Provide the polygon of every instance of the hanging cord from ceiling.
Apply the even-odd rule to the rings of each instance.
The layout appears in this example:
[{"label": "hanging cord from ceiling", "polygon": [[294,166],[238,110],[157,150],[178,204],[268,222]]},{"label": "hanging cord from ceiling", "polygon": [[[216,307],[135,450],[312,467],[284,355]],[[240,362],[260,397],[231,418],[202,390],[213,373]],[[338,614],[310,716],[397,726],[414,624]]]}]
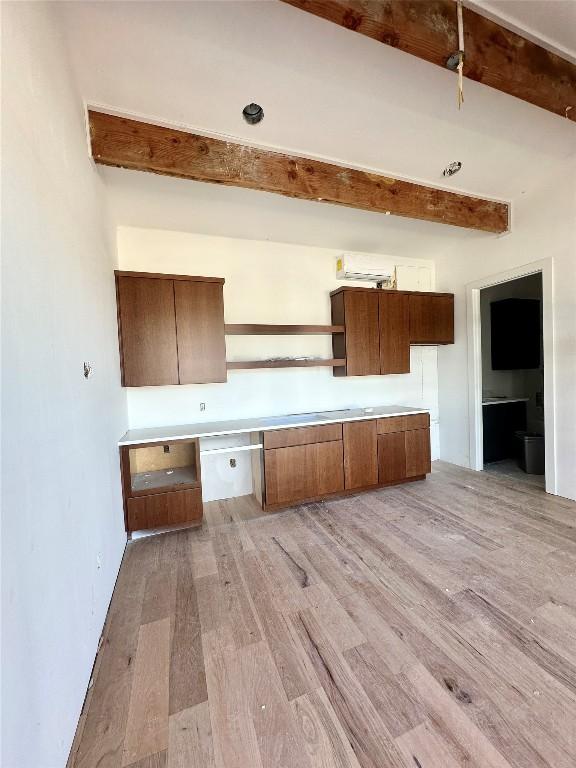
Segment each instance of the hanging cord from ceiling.
[{"label": "hanging cord from ceiling", "polygon": [[450,55],[446,63],[447,68],[458,73],[458,88],[457,92],[458,108],[460,109],[464,102],[463,85],[464,46],[463,8],[462,5],[462,0],[457,0],[457,16],[458,38],[458,50]]},{"label": "hanging cord from ceiling", "polygon": [[458,108],[460,109],[464,101],[463,86],[463,75],[464,53],[464,40],[463,19],[462,0],[457,0],[458,39],[459,51],[458,50],[459,58],[459,62],[457,67],[458,73]]}]

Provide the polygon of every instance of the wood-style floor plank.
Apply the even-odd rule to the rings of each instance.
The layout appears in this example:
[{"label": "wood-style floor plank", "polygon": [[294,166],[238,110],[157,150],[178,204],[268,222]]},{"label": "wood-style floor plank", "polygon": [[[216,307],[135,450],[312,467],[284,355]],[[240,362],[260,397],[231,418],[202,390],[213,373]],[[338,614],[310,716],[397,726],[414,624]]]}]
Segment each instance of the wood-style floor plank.
[{"label": "wood-style floor plank", "polygon": [[296,699],[291,702],[296,719],[297,726],[302,734],[305,747],[312,768],[360,768],[357,758],[342,726],[328,700],[325,691],[321,688]]},{"label": "wood-style floor plank", "polygon": [[168,747],[168,694],[170,647],[170,619],[166,618],[150,623],[141,625],[139,633],[124,746],[122,764],[126,766],[162,751]]},{"label": "wood-style floor plank", "polygon": [[378,768],[383,764],[391,768],[402,768],[405,764],[391,736],[371,701],[343,657],[335,650],[311,611],[301,611],[295,619],[298,623],[299,633],[320,680],[325,693],[342,726],[362,768]]},{"label": "wood-style floor plank", "polygon": [[203,526],[130,542],[119,576],[68,768],[574,768],[576,757],[576,504],[544,494],[539,480],[498,469],[478,474],[436,461],[428,480],[265,514],[250,496],[206,504]]},{"label": "wood-style floor plank", "polygon": [[407,732],[397,739],[397,744],[408,762],[412,761],[415,768],[461,768],[464,764],[453,755],[448,746],[439,735],[431,726],[429,722],[425,722]]},{"label": "wood-style floor plank", "polygon": [[176,576],[176,596],[170,659],[169,702],[169,714],[174,714],[207,700],[207,695],[200,622],[196,589],[191,565],[188,556],[184,555],[178,562]]},{"label": "wood-style floor plank", "polygon": [[210,711],[208,702],[204,701],[188,709],[183,710],[169,717],[169,723],[168,760],[166,768],[211,768],[215,767]]}]

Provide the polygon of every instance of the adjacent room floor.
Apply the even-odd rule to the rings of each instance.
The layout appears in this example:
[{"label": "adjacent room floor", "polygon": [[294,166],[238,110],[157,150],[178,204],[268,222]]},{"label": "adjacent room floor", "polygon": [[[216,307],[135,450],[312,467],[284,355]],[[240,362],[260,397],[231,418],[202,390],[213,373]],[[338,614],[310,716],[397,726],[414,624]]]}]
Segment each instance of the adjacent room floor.
[{"label": "adjacent room floor", "polygon": [[516,479],[522,484],[533,486],[535,488],[545,489],[545,475],[539,475],[527,474],[518,466],[517,461],[510,459],[485,464],[484,471],[491,474],[506,475],[510,479]]},{"label": "adjacent room floor", "polygon": [[453,768],[463,766],[482,768],[574,768],[576,751],[576,503],[545,495],[539,487],[506,474],[470,472],[436,461],[432,475],[425,481],[264,516],[250,497],[207,504],[203,528],[146,538],[128,545],[71,762],[72,768],[359,768]]}]

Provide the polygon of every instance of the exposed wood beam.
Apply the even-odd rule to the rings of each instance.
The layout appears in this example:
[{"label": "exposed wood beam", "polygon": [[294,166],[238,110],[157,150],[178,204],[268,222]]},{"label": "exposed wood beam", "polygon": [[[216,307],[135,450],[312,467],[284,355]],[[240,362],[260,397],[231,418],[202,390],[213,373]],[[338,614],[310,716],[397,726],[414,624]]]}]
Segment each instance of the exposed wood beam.
[{"label": "exposed wood beam", "polygon": [[[465,59],[464,68],[465,76],[576,122],[576,65],[464,6],[463,15]],[[452,0],[282,0],[284,2],[445,68],[448,57],[458,49],[456,3]]]},{"label": "exposed wood beam", "polygon": [[266,191],[302,199],[327,202],[372,211],[498,233],[508,229],[508,204],[427,187],[419,184],[314,160],[261,149],[89,110],[89,120],[92,154],[96,163],[150,172],[201,181]]}]

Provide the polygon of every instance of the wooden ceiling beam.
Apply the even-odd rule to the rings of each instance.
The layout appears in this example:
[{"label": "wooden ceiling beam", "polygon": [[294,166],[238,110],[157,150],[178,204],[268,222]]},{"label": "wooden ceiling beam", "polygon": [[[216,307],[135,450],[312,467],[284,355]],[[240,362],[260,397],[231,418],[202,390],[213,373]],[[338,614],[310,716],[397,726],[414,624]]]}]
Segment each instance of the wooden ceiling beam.
[{"label": "wooden ceiling beam", "polygon": [[[484,84],[576,122],[576,65],[554,53],[464,6],[463,16],[465,60],[463,73],[465,77]],[[445,68],[448,57],[458,50],[457,14],[455,0],[283,0],[283,2]]]},{"label": "wooden ceiling beam", "polygon": [[89,110],[89,122],[92,156],[96,163],[200,181],[260,190],[296,198],[338,204],[354,208],[497,233],[508,230],[509,211],[507,204],[433,188],[368,172],[217,139]]}]

